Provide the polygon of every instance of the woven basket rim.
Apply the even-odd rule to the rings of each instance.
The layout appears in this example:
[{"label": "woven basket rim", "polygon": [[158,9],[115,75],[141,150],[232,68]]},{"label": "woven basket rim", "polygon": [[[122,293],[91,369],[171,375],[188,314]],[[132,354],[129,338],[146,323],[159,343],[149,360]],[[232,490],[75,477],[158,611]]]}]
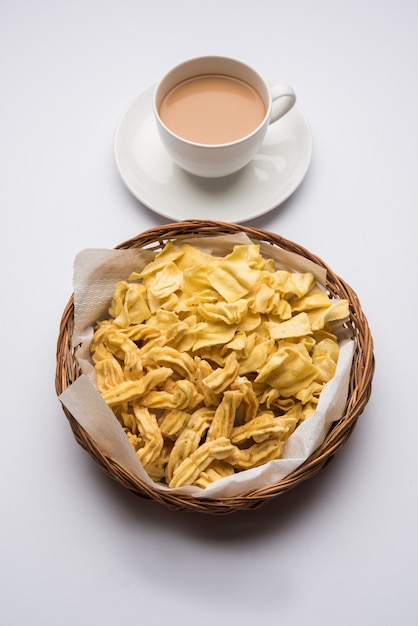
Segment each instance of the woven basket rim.
[{"label": "woven basket rim", "polygon": [[[135,247],[160,249],[167,241],[180,241],[185,238],[206,237],[237,233],[245,233],[253,240],[261,241],[299,254],[327,270],[326,287],[333,296],[349,299],[350,306],[350,325],[355,341],[355,353],[351,370],[347,404],[342,418],[333,424],[324,441],[304,463],[284,478],[266,487],[257,489],[238,496],[223,498],[198,498],[176,494],[169,490],[160,490],[140,481],[117,463],[115,459],[104,453],[66,408],[62,406],[76,440],[98,464],[104,472],[137,496],[155,500],[171,509],[203,512],[214,514],[225,514],[244,509],[254,509],[297,486],[326,467],[349,438],[370,397],[375,364],[371,332],[357,295],[351,287],[341,278],[319,257],[300,245],[272,232],[240,224],[210,220],[186,220],[153,227],[121,243],[113,248],[121,250]],[[71,346],[72,340],[74,305],[74,296],[72,293],[62,314],[57,341],[56,358],[55,389],[58,396],[70,386],[80,375],[78,364]]]}]

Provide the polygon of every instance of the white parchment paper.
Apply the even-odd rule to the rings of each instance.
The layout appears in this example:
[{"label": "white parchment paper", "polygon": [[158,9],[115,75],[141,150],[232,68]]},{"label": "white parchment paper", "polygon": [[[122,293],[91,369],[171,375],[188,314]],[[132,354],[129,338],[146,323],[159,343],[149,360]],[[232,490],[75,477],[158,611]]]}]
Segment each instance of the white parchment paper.
[{"label": "white parchment paper", "polygon": [[[87,249],[78,254],[74,263],[74,317],[73,348],[77,348],[76,356],[83,374],[60,395],[59,399],[99,447],[128,471],[143,482],[151,484],[153,488],[191,495],[197,498],[212,498],[231,497],[267,486],[285,477],[302,464],[322,443],[333,421],[340,420],[346,405],[351,366],[354,352],[354,342],[343,330],[340,339],[340,353],[335,376],[325,386],[321,394],[316,412],[298,427],[286,441],[283,449],[282,458],[253,469],[238,473],[233,476],[221,479],[203,489],[196,487],[183,487],[175,489],[153,482],[143,469],[123,429],[111,410],[96,389],[94,367],[91,360],[89,348],[96,321],[107,317],[110,303],[117,282],[128,278],[133,271],[139,271],[155,257],[151,250],[131,248],[127,250]],[[280,268],[313,272],[319,285],[325,286],[326,270],[301,256],[263,243],[260,252],[266,257],[273,257]],[[186,241],[210,254],[223,256],[231,251],[234,245],[252,243],[244,233],[234,235],[192,239]]]}]

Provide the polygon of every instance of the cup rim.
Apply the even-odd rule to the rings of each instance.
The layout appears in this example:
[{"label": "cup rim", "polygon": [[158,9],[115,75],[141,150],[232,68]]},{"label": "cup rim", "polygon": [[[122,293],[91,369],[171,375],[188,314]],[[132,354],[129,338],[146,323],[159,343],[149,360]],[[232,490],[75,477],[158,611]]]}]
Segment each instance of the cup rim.
[{"label": "cup rim", "polygon": [[[155,85],[154,88],[152,103],[155,117],[163,129],[167,133],[174,139],[180,141],[184,144],[198,148],[213,149],[225,148],[240,144],[249,140],[260,131],[261,128],[267,123],[271,114],[272,100],[271,94],[268,83],[258,70],[241,60],[236,58],[222,55],[202,55],[204,56],[192,57],[177,64],[167,71]],[[159,113],[157,103],[157,94],[163,83],[171,74],[183,66],[195,62],[203,61],[216,60],[216,61],[225,60],[236,63],[253,72],[263,84],[268,95],[268,103],[266,103],[264,97],[260,94],[266,106],[266,112],[260,124],[249,133],[233,141],[221,143],[209,143],[197,142],[186,138],[172,131],[163,121]],[[195,76],[204,75],[203,74],[196,74],[180,81],[187,80]],[[227,77],[231,74],[225,74]],[[255,88],[254,85],[250,85]],[[172,88],[171,86],[168,91]]]}]

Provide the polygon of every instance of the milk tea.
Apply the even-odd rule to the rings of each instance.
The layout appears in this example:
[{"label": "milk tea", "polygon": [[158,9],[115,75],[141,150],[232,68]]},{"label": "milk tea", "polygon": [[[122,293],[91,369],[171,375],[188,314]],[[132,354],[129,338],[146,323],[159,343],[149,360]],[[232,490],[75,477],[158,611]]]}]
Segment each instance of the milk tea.
[{"label": "milk tea", "polygon": [[172,88],[162,99],[159,110],[159,115],[166,126],[177,135],[193,142],[205,144],[222,144],[235,141],[251,133],[260,125],[266,114],[266,106],[260,94],[249,84],[239,79],[223,75],[214,74],[197,76],[184,81]]}]

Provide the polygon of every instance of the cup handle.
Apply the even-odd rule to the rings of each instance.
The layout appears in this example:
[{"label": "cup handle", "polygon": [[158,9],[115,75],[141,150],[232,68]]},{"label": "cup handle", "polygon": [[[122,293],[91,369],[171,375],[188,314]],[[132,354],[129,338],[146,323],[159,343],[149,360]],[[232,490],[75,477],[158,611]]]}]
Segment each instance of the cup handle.
[{"label": "cup handle", "polygon": [[272,96],[272,108],[269,122],[270,124],[276,121],[290,111],[296,101],[296,96],[293,89],[290,85],[284,84],[282,85],[270,85],[270,88]]}]

